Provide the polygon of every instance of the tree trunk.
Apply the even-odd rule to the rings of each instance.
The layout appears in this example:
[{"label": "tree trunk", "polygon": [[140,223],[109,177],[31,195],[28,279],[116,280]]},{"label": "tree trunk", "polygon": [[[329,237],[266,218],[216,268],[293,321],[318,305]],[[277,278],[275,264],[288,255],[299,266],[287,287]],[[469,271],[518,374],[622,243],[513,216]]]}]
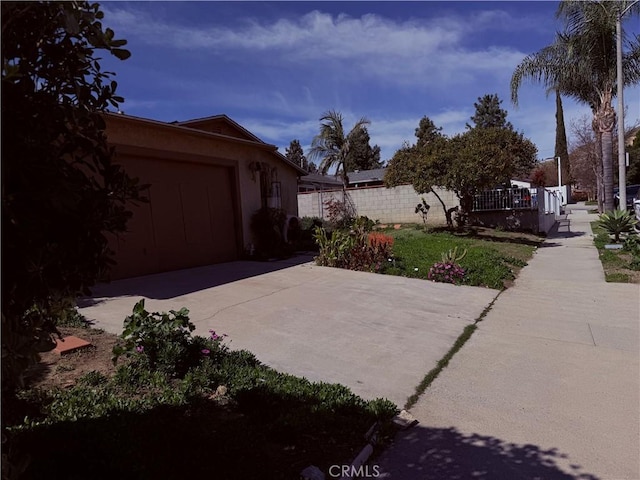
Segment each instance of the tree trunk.
[{"label": "tree trunk", "polygon": [[602,153],[602,141],[601,134],[596,131],[595,134],[596,140],[595,157],[596,155],[595,162],[596,188],[596,193],[598,204],[598,211],[600,214],[604,213],[604,197],[605,199],[604,190],[603,174]]},{"label": "tree trunk", "polygon": [[614,211],[613,180],[613,132],[616,121],[616,114],[611,105],[611,93],[608,92],[604,94],[600,105],[594,116],[594,130],[601,135],[601,145],[603,173],[604,211]]},{"label": "tree trunk", "polygon": [[457,206],[447,209],[446,205],[436,191],[431,186],[430,190],[436,197],[441,204],[445,215],[447,226],[451,230],[453,227],[453,213],[459,210],[459,207]]}]

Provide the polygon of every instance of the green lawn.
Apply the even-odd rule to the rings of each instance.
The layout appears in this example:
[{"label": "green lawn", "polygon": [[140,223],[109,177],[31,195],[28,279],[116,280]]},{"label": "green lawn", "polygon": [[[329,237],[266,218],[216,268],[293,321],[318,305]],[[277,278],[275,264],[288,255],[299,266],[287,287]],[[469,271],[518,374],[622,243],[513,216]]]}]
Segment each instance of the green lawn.
[{"label": "green lawn", "polygon": [[[595,221],[590,224],[595,237],[594,242],[596,247],[598,248],[600,261],[601,261],[607,282],[622,283],[640,283],[640,268],[637,264],[638,260],[634,262],[634,258],[640,257],[638,254],[634,255],[628,248],[617,250],[609,250],[604,248],[606,244],[613,243],[610,237],[598,223],[599,222]],[[634,234],[630,234],[629,237],[637,236]]]},{"label": "green lawn", "polygon": [[524,266],[543,239],[534,235],[499,231],[488,229],[477,229],[463,234],[444,231],[429,233],[421,229],[410,227],[398,230],[388,230],[384,232],[394,237],[395,241],[393,246],[394,260],[389,263],[382,273],[426,279],[430,268],[434,263],[441,261],[442,254],[457,247],[459,254],[467,249],[467,255],[458,263],[468,271],[463,284],[501,289],[514,279],[518,270]]}]

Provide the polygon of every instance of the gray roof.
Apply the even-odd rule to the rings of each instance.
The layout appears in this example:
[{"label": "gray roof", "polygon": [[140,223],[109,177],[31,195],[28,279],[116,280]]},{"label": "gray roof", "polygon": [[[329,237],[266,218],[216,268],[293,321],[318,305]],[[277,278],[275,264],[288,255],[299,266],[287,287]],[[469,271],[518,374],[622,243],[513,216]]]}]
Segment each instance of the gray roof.
[{"label": "gray roof", "polygon": [[355,183],[360,183],[376,181],[383,181],[386,168],[381,168],[377,169],[360,171],[348,172],[348,178],[350,184]]},{"label": "gray roof", "polygon": [[337,185],[342,185],[342,181],[335,176],[331,175],[323,175],[315,173],[314,174],[310,174],[300,177],[301,183],[315,183]]}]

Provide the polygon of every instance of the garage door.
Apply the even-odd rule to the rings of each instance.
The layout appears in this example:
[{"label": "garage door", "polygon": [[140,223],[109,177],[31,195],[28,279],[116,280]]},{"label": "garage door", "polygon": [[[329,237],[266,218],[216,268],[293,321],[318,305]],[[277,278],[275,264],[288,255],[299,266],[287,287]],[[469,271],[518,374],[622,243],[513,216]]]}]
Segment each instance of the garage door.
[{"label": "garage door", "polygon": [[141,183],[151,185],[146,194],[150,202],[133,208],[134,215],[128,225],[128,232],[117,239],[115,247],[117,264],[111,271],[111,279],[123,278],[206,265],[238,259],[237,210],[233,167],[215,166],[201,164],[137,158],[128,158],[121,161],[130,175],[139,177]]}]

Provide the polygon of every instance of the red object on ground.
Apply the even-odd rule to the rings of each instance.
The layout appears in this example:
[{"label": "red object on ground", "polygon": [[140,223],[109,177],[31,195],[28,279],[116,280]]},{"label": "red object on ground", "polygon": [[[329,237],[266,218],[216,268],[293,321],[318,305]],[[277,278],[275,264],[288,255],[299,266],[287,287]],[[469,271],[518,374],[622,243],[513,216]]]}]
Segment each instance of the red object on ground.
[{"label": "red object on ground", "polygon": [[74,336],[68,336],[61,339],[56,339],[56,346],[53,350],[61,355],[70,353],[80,349],[90,347],[91,343],[87,341]]}]

